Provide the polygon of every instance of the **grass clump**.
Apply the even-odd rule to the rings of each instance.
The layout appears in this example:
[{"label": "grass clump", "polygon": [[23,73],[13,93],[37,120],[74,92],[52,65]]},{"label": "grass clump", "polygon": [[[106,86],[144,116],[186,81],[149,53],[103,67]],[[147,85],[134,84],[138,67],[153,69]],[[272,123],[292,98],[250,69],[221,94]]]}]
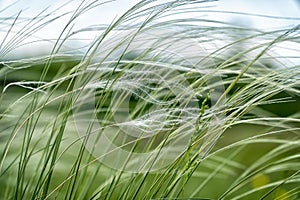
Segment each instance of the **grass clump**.
[{"label": "grass clump", "polygon": [[[146,199],[299,199],[300,145],[299,139],[300,75],[299,65],[293,64],[286,65],[288,58],[273,53],[287,43],[299,46],[299,27],[266,31],[250,29],[223,22],[188,16],[193,13],[203,13],[211,1],[144,1],[138,3],[108,25],[96,25],[75,29],[75,23],[81,16],[110,2],[82,1],[74,11],[55,16],[57,9],[47,14],[43,12],[32,19],[22,18],[22,11],[12,18],[3,18],[3,30],[7,31],[1,42],[1,69],[0,126],[1,130],[0,167],[0,196],[5,199]],[[12,57],[9,53],[23,46],[46,41],[34,38],[38,31],[63,16],[70,16],[59,36],[50,42],[51,50],[45,55],[22,58]],[[95,31],[98,37],[77,48],[67,48],[70,41],[83,42],[78,35]]]}]

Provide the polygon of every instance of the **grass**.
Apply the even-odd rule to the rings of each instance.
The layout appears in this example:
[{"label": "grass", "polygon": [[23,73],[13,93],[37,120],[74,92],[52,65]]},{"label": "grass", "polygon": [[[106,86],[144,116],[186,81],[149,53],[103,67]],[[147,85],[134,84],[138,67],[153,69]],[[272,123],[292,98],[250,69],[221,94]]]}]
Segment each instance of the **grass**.
[{"label": "grass", "polygon": [[[300,195],[300,139],[300,92],[299,65],[289,63],[290,57],[276,54],[275,50],[283,50],[299,44],[299,27],[265,31],[246,28],[223,22],[188,16],[193,13],[205,13],[206,6],[210,6],[212,2],[204,1],[145,1],[137,4],[108,25],[95,25],[78,29],[74,28],[77,19],[94,9],[101,9],[108,2],[82,1],[75,11],[56,16],[55,12],[64,7],[48,12],[44,11],[32,19],[22,18],[22,11],[12,17],[1,19],[5,34],[1,41],[0,51],[1,61],[0,77],[1,83],[0,110],[0,199],[231,199],[299,199]],[[22,47],[46,41],[52,44],[51,50],[45,55],[20,58],[10,56],[10,52]],[[64,16],[70,17],[59,36],[53,40],[40,39],[37,32]],[[97,32],[97,37],[84,43],[83,48],[65,49],[71,41],[81,42],[79,34]]]}]

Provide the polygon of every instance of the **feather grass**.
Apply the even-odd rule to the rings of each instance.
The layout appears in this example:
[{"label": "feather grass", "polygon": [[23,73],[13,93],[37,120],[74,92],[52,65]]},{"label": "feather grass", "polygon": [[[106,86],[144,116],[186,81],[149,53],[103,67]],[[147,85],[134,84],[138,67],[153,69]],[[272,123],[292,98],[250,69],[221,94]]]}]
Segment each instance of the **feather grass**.
[{"label": "feather grass", "polygon": [[[300,92],[299,65],[284,66],[289,57],[278,55],[273,50],[288,48],[280,45],[286,42],[299,46],[299,27],[266,31],[250,29],[219,21],[187,17],[188,14],[209,12],[210,1],[145,1],[138,3],[108,25],[97,25],[76,29],[74,24],[84,13],[100,8],[111,1],[82,1],[74,11],[56,15],[65,5],[47,13],[47,8],[31,19],[22,18],[22,11],[11,17],[1,19],[4,35],[0,45],[1,69],[0,123],[1,127],[0,194],[3,199],[266,199],[299,199],[299,96]],[[52,46],[50,51],[45,55],[23,58],[12,57],[10,53],[20,48],[48,41]],[[56,39],[40,39],[38,32],[65,15],[70,18]],[[79,34],[87,32],[98,32],[97,37],[91,40],[80,39]],[[71,41],[86,43],[78,49],[66,49]],[[261,16],[277,19],[273,16]]]}]

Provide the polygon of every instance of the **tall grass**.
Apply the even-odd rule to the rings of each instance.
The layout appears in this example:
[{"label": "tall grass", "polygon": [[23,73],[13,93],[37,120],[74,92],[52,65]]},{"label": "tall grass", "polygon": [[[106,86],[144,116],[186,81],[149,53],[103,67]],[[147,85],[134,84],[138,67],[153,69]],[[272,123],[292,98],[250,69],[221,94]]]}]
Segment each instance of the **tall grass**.
[{"label": "tall grass", "polygon": [[[0,199],[290,199],[300,199],[300,139],[300,93],[299,64],[289,62],[290,57],[275,53],[299,45],[299,27],[263,31],[238,26],[220,21],[215,21],[197,16],[205,12],[211,1],[153,1],[143,0],[107,25],[94,25],[75,30],[74,25],[79,18],[94,9],[100,9],[108,2],[82,1],[75,10],[57,16],[55,12],[65,7],[63,6],[48,13],[42,12],[33,19],[22,18],[22,12],[7,18],[2,18],[1,28],[5,33],[0,45],[1,67],[0,128],[1,132],[0,183]],[[12,52],[23,47],[48,42],[52,45],[46,55],[21,58],[10,56]],[[37,32],[64,16],[70,17],[60,34],[55,40],[40,39]],[[98,34],[96,38],[87,41],[78,37],[89,32]],[[69,48],[73,41],[84,44],[80,47]],[[299,58],[299,51],[294,49],[294,60]]]}]

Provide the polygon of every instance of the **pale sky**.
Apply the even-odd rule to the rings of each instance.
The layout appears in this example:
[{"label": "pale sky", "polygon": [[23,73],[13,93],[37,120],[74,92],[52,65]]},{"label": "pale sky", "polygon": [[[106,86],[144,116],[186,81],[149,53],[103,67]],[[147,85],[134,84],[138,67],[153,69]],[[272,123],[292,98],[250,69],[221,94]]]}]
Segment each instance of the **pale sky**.
[{"label": "pale sky", "polygon": [[[300,4],[295,0],[219,0],[221,1],[210,3],[204,3],[203,6],[215,6],[205,10],[216,11],[223,11],[223,13],[219,12],[209,12],[205,13],[205,18],[230,22],[236,22],[242,25],[246,25],[254,28],[263,29],[267,29],[288,27],[292,27],[300,24]],[[66,1],[62,0],[0,0],[0,18],[16,16],[19,11],[22,10],[19,21],[24,18],[30,19],[42,10],[49,6],[49,11],[60,6],[66,2],[70,2],[62,9],[57,11],[56,14],[58,16],[64,12],[73,10],[77,8],[81,0]],[[117,0],[100,6],[90,11],[86,14],[81,15],[79,19],[75,22],[74,30],[90,25],[101,24],[109,24],[113,19],[121,16],[121,14],[138,2],[138,0]],[[68,16],[48,25],[39,32],[36,33],[36,36],[42,38],[57,38],[70,16]],[[293,19],[270,19],[257,16],[248,16],[237,14],[224,13],[224,11],[233,12],[238,12],[273,16],[291,18]],[[0,30],[0,42],[4,38],[9,26],[4,29]],[[89,32],[84,37],[91,39],[96,36]],[[3,9],[8,5],[13,5],[4,11]],[[12,30],[16,32],[17,26]],[[23,26],[18,23],[19,28]]]},{"label": "pale sky", "polygon": [[[297,3],[297,0],[221,0],[211,3],[205,3],[202,5],[213,5],[216,6],[210,10],[241,12],[256,14],[276,16],[285,17],[300,17],[300,3]],[[43,9],[49,6],[52,8],[58,7],[64,3],[69,2],[65,0],[0,0],[0,10],[1,10],[8,5],[15,3],[12,7],[3,13],[0,13],[0,16],[12,14],[16,14],[18,12],[22,9],[23,11],[22,16],[33,16]],[[90,12],[88,17],[94,24],[97,20],[97,23],[107,23],[116,17],[121,15],[125,11],[140,1],[138,0],[116,0],[106,4],[102,5]],[[245,21],[249,21],[253,26],[261,28],[266,27],[272,26],[272,24],[264,23],[264,20],[261,20],[257,17],[248,17],[244,16],[232,15],[227,14],[225,18],[222,18],[222,20],[229,20],[235,18],[241,18]],[[72,0],[64,8],[61,12],[68,10],[76,9],[76,8],[82,0]],[[217,17],[222,15],[214,14]],[[286,20],[285,23],[291,23],[290,22]],[[98,2],[104,2],[103,0]],[[280,22],[283,24],[285,22]]]}]

